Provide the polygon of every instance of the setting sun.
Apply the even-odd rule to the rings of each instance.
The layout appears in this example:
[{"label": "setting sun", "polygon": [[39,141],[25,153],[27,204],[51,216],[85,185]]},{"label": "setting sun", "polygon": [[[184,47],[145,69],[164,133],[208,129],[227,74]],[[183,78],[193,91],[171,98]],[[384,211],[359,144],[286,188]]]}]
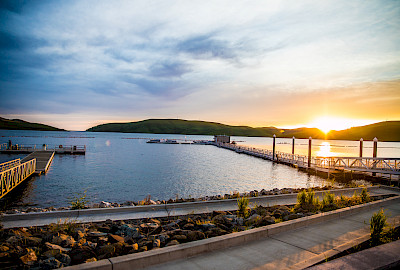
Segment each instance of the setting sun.
[{"label": "setting sun", "polygon": [[350,128],[356,126],[360,126],[370,124],[376,122],[372,120],[347,119],[345,118],[340,118],[325,116],[322,117],[316,118],[314,121],[307,125],[309,127],[314,127],[319,129],[325,133],[327,134],[329,131],[334,130],[342,130]]}]

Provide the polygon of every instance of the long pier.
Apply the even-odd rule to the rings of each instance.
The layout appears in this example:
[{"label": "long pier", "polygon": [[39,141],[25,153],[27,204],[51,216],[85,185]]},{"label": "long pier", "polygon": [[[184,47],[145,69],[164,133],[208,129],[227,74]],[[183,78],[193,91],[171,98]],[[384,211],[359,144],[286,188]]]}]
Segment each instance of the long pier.
[{"label": "long pier", "polygon": [[222,143],[214,142],[213,145],[240,153],[265,159],[275,162],[286,164],[300,168],[309,169],[326,173],[343,172],[347,171],[352,172],[369,173],[374,176],[377,174],[392,176],[393,175],[400,176],[400,158],[389,158],[367,157],[318,157],[300,155],[262,149],[252,147],[242,146],[230,143]]}]

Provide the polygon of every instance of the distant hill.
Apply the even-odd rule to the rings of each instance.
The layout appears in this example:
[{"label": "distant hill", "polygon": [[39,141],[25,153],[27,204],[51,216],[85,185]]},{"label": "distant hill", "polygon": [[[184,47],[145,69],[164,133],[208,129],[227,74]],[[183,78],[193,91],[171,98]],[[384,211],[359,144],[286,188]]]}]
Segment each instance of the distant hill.
[{"label": "distant hill", "polygon": [[262,127],[256,128],[245,126],[233,126],[212,122],[175,119],[149,119],[143,121],[124,123],[111,123],[99,125],[88,129],[87,131],[96,132],[113,132],[136,133],[171,134],[202,135],[215,135],[222,134],[234,136],[265,137],[272,137],[275,133],[277,137],[292,138],[290,137],[305,138],[311,137],[317,139],[330,139],[353,140],[358,140],[362,137],[365,140],[371,140],[375,137],[378,137],[380,141],[400,141],[400,121],[382,122],[366,126],[358,127],[340,131],[332,131],[327,135],[318,129],[314,128],[280,129],[273,127]]},{"label": "distant hill", "polygon": [[29,122],[18,119],[7,119],[0,117],[0,129],[13,130],[31,130],[52,131],[64,131],[63,129],[59,129],[54,127],[42,124]]},{"label": "distant hill", "polygon": [[345,140],[359,140],[361,137],[365,140],[373,140],[375,136],[381,141],[400,141],[400,121],[386,121],[358,127],[353,127],[349,129],[338,131],[332,131],[328,133],[328,139]]}]

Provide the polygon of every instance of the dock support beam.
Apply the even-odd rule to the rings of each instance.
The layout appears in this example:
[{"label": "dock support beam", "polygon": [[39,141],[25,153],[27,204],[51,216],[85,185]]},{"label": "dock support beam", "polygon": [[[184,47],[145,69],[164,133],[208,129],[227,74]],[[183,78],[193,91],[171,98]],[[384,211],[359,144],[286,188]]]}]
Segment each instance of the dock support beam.
[{"label": "dock support beam", "polygon": [[363,155],[363,137],[362,139],[361,137],[360,142],[359,157],[362,157]]},{"label": "dock support beam", "polygon": [[[373,140],[373,158],[376,158],[377,156],[377,149],[378,139],[375,137]],[[372,173],[372,176],[376,176],[376,173]]]},{"label": "dock support beam", "polygon": [[312,141],[312,137],[309,137],[308,152],[308,168],[312,167],[311,166],[311,157]]},{"label": "dock support beam", "polygon": [[276,148],[275,144],[276,146],[276,136],[274,133],[273,138],[273,153],[272,160],[275,160],[276,156],[275,152]]},{"label": "dock support beam", "polygon": [[292,155],[294,155],[295,151],[295,138],[293,135],[292,142]]}]

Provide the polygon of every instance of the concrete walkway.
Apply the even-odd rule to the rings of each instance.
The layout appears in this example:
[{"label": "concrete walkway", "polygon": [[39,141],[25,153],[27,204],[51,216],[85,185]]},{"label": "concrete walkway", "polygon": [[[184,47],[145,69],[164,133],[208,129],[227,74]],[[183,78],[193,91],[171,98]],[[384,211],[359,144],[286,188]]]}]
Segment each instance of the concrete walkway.
[{"label": "concrete walkway", "polygon": [[[40,226],[47,225],[51,223],[56,223],[60,220],[68,218],[77,222],[93,222],[104,221],[108,219],[117,220],[165,217],[168,213],[172,216],[181,215],[205,213],[211,212],[216,210],[229,211],[237,209],[237,199],[230,199],[228,200],[223,200],[200,202],[171,204],[112,208],[89,209],[68,211],[58,211],[37,213],[17,214],[4,215],[2,220],[4,228]],[[295,204],[297,200],[297,193],[292,194],[264,196],[250,198],[250,206],[257,205],[269,206],[276,205],[286,205]],[[400,194],[399,189],[387,187],[372,186],[368,188],[370,195],[395,194]],[[346,189],[329,190],[337,196],[342,194],[346,196],[352,196],[356,190],[359,194],[363,188],[350,188]],[[320,191],[315,193],[321,200],[325,191]]]},{"label": "concrete walkway", "polygon": [[[319,261],[325,256],[327,257],[344,250],[340,248],[356,239],[368,236],[369,232],[369,227],[368,222],[374,212],[378,211],[381,207],[374,207],[353,215],[330,221],[315,224],[282,233],[279,233],[260,240],[246,243],[233,247],[192,257],[187,258],[156,265],[146,268],[147,270],[160,269],[164,270],[187,269],[195,270],[222,269],[238,270],[247,269],[303,269],[313,264],[317,257]],[[386,215],[400,223],[400,203],[395,203],[384,207]]]},{"label": "concrete walkway", "polygon": [[340,269],[353,270],[385,269],[400,269],[400,240],[399,240],[371,248],[355,253],[309,268],[311,270],[336,270]]}]

